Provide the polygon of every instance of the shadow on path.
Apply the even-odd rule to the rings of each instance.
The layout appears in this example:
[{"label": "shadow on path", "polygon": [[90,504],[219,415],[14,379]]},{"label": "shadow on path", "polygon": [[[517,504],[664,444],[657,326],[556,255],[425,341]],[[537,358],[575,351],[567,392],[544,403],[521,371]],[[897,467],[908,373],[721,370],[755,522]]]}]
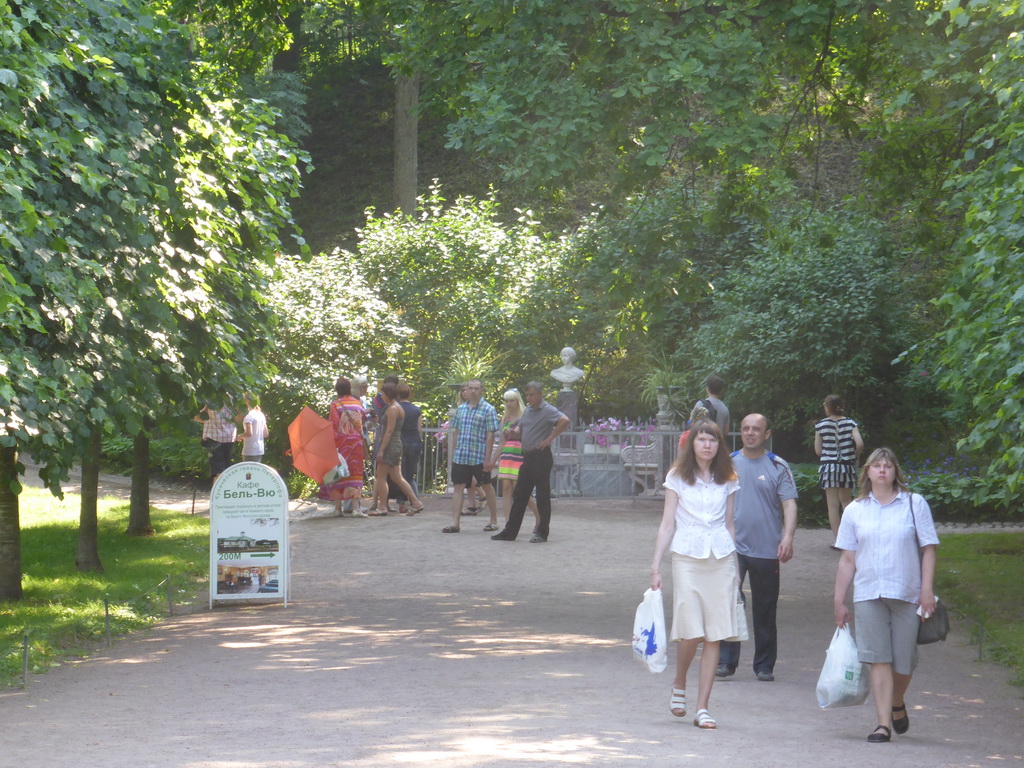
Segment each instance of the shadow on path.
[{"label": "shadow on path", "polygon": [[449,519],[446,500],[432,499],[425,513],[412,518],[345,519],[304,514],[292,524],[292,590],[290,606],[233,604],[171,620],[96,657],[32,679],[28,690],[0,693],[0,765],[27,768],[102,766],[109,768],[321,768],[327,766],[552,766],[586,764],[625,766],[945,766],[1024,765],[1024,722],[1020,690],[1006,684],[1006,670],[979,661],[957,627],[947,642],[925,648],[909,696],[911,733],[879,746],[864,741],[874,724],[871,705],[823,712],[815,704],[814,686],[833,630],[831,600],[836,554],[829,550],[827,531],[798,531],[795,560],[783,566],[779,658],[774,684],[755,681],[746,644],[736,676],[716,684],[710,704],[720,729],[706,732],[667,712],[673,670],[653,676],[631,659],[629,640],[634,610],[647,586],[649,560],[661,511],[658,502],[557,501],[548,544],[494,542],[481,530],[487,519],[466,518],[458,536],[439,533]]}]

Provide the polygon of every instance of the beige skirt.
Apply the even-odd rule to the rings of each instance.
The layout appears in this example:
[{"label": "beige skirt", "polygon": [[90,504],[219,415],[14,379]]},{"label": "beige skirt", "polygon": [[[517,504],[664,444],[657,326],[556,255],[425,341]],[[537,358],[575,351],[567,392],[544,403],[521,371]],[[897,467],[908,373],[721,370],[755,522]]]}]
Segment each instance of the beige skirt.
[{"label": "beige skirt", "polygon": [[672,553],[673,594],[674,604],[670,639],[674,641],[704,638],[708,643],[737,637],[736,606],[738,592],[736,558],[734,552],[718,560],[712,556],[706,559],[699,559]]}]

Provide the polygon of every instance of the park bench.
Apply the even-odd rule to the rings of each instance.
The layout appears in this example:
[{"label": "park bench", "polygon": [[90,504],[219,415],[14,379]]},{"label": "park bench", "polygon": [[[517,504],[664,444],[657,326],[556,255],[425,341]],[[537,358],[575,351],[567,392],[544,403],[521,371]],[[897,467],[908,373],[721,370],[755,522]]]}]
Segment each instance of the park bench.
[{"label": "park bench", "polygon": [[622,461],[639,491],[636,495],[645,496],[661,496],[661,490],[658,481],[661,474],[660,457],[660,447],[656,442],[648,445],[623,445],[620,453]]}]

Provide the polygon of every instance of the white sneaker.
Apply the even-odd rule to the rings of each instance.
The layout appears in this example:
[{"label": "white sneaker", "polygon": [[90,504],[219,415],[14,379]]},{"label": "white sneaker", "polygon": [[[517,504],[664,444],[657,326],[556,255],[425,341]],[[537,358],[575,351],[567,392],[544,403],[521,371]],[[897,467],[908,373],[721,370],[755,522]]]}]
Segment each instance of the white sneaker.
[{"label": "white sneaker", "polygon": [[349,516],[353,517],[362,518],[367,518],[370,516],[361,510],[351,512]]}]

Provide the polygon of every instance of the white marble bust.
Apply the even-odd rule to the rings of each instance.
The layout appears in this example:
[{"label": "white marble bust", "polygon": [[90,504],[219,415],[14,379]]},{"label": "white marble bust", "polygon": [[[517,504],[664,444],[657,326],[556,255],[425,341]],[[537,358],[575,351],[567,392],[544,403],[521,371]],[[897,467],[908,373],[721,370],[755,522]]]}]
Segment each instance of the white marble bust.
[{"label": "white marble bust", "polygon": [[573,383],[580,380],[585,376],[585,372],[573,364],[576,357],[576,351],[570,347],[565,347],[560,354],[563,365],[551,372],[552,378],[561,383],[563,391],[571,391]]}]

